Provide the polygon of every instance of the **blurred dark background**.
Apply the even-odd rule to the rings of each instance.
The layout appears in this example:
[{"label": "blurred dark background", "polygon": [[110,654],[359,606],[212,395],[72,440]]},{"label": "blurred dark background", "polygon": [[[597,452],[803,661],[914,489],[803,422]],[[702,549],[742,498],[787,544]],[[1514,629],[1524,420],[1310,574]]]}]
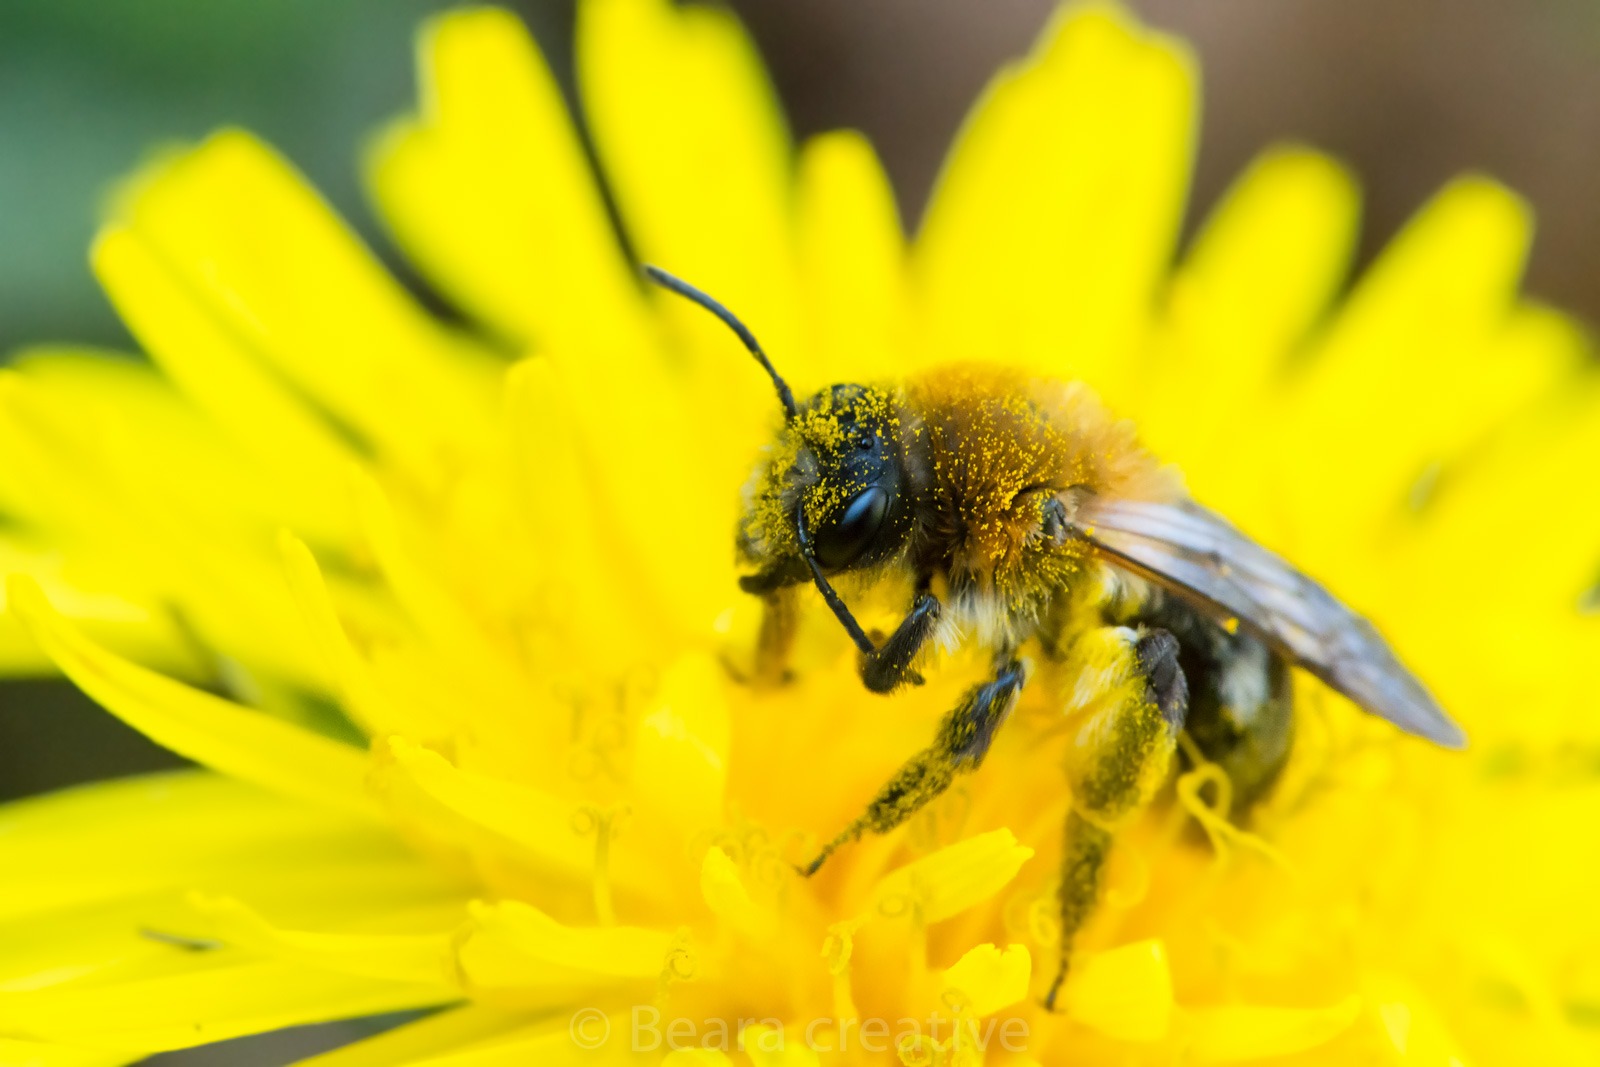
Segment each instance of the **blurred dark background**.
[{"label": "blurred dark background", "polygon": [[[386,117],[411,106],[413,27],[439,0],[4,0],[0,5],[0,351],[54,339],[125,345],[126,337],[88,276],[84,255],[107,185],[165,141],[192,139],[221,124],[248,125],[281,147],[386,256],[358,187],[356,159],[364,135]],[[1191,223],[1261,146],[1290,137],[1341,155],[1361,175],[1366,191],[1365,254],[1370,255],[1434,189],[1463,169],[1488,171],[1529,197],[1541,227],[1528,278],[1532,292],[1600,320],[1600,2],[1589,0],[1131,0],[1142,17],[1191,39],[1203,61],[1205,106]],[[956,124],[995,66],[1023,52],[1054,6],[1044,0],[735,0],[767,57],[797,135],[846,125],[864,129],[876,142],[898,189],[906,221],[914,225]],[[0,800],[176,762],[55,680],[0,683]],[[272,1064],[357,1036],[363,1024],[300,1031],[155,1058],[151,1064]],[[518,0],[564,79],[569,77],[570,0]]]},{"label": "blurred dark background", "polygon": [[[1286,138],[1304,141],[1343,158],[1360,175],[1366,194],[1365,252],[1369,255],[1443,182],[1466,169],[1488,172],[1523,193],[1538,211],[1539,234],[1528,281],[1532,291],[1594,320],[1600,317],[1600,2],[1594,0],[1125,0],[1146,21],[1191,41],[1203,71],[1203,125],[1190,223],[1263,146]],[[736,4],[764,48],[795,125],[801,132],[850,124],[870,133],[897,184],[909,221],[915,221],[959,117],[996,65],[1024,50],[1054,7],[1046,0],[873,0],[748,0]]]},{"label": "blurred dark background", "polygon": [[[358,188],[356,159],[366,132],[411,103],[413,26],[438,0],[139,0],[5,0],[0,6],[0,351],[51,339],[126,345],[125,336],[89,277],[84,256],[107,185],[162,142],[194,138],[223,123],[248,125],[281,147],[387,255]],[[1466,168],[1489,172],[1526,194],[1538,212],[1540,231],[1530,270],[1530,289],[1595,321],[1600,306],[1600,2],[1584,0],[1133,0],[1142,17],[1191,39],[1203,60],[1205,115],[1191,215],[1200,213],[1257,150],[1278,139],[1302,139],[1344,157],[1361,175],[1367,194],[1365,250],[1373,250],[1439,185]],[[952,132],[993,68],[1025,49],[1054,6],[1046,0],[735,0],[768,59],[797,134],[855,125],[875,140],[898,188],[907,222],[914,225]],[[0,684],[0,799],[171,761],[57,682]],[[517,4],[566,77],[571,0],[522,0]]]}]

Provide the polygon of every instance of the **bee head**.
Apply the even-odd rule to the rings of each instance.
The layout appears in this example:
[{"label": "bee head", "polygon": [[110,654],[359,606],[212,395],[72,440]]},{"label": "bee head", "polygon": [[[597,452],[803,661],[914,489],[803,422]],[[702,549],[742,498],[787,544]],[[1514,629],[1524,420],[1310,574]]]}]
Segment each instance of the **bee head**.
[{"label": "bee head", "polygon": [[904,545],[910,526],[909,491],[900,446],[899,405],[892,391],[843,383],[823,390],[808,400],[783,427],[767,459],[750,484],[739,532],[740,554],[758,570],[740,582],[745,591],[757,593],[812,579],[808,553],[823,573],[833,574],[870,567],[894,556]]},{"label": "bee head", "polygon": [[900,445],[899,404],[891,391],[851,384],[832,385],[800,406],[751,333],[730,311],[699,289],[653,266],[644,267],[650,280],[708,310],[732,330],[772,379],[786,419],[771,453],[750,486],[738,538],[740,552],[757,572],[740,579],[743,590],[759,594],[811,580],[861,651],[873,652],[875,648],[830,584],[825,575],[868,567],[894,556],[906,542],[910,528],[909,486]]}]

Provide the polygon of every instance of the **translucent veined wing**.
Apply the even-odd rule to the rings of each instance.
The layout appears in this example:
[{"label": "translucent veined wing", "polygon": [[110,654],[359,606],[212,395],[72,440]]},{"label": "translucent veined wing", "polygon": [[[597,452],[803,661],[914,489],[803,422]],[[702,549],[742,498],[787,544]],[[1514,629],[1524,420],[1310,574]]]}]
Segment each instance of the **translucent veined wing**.
[{"label": "translucent veined wing", "polygon": [[1450,748],[1464,747],[1466,736],[1399,660],[1373,626],[1280,557],[1259,546],[1220,517],[1192,503],[1161,503],[1088,497],[1081,499],[1072,525],[1105,558],[1159,584],[1221,621],[1234,620],[1369,712],[1413,734]]}]

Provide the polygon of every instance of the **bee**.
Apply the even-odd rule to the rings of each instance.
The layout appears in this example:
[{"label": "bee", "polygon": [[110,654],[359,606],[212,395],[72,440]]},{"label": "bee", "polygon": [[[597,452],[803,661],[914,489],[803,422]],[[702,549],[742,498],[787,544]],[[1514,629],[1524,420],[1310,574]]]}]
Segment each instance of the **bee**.
[{"label": "bee", "polygon": [[[928,649],[972,640],[992,655],[992,669],[944,718],[931,744],[908,760],[853,821],[801,870],[813,875],[834,851],[868,833],[890,832],[980,764],[1031,674],[1024,652],[1050,666],[1070,731],[1065,776],[1071,802],[1064,825],[1060,963],[1044,1004],[1052,1010],[1068,970],[1074,938],[1097,904],[1114,834],[1153,801],[1179,755],[1179,732],[1229,776],[1236,819],[1270,788],[1288,758],[1294,730],[1289,668],[1304,668],[1366,711],[1444,747],[1462,747],[1466,737],[1369,624],[1300,571],[1185,495],[1175,474],[1140,446],[1130,424],[1114,419],[1085,386],[982,363],[941,367],[893,384],[835,384],[799,403],[749,330],[716,299],[657,268],[645,268],[652,281],[708,310],[730,328],[771,378],[785,419],[751,480],[737,534],[738,551],[750,568],[740,587],[767,602],[758,655],[780,661],[794,622],[784,594],[812,584],[859,650],[859,674],[868,691],[886,694],[922,681],[916,667]],[[911,603],[894,632],[874,642],[832,585],[842,575],[909,581]]]}]

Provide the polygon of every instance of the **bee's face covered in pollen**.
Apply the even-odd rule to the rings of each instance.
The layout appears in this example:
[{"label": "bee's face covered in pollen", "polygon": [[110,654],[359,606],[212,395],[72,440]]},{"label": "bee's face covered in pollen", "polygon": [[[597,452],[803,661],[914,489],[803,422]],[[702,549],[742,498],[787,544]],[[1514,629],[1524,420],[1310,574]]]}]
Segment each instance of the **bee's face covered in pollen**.
[{"label": "bee's face covered in pollen", "polygon": [[893,556],[903,545],[911,527],[911,486],[903,455],[903,435],[908,431],[902,405],[892,390],[841,383],[814,394],[784,427],[751,485],[738,539],[742,556],[758,566],[758,573],[746,579],[745,588],[756,592],[809,579],[809,572],[800,551],[797,522],[804,522],[817,563],[828,573],[870,566]]}]

